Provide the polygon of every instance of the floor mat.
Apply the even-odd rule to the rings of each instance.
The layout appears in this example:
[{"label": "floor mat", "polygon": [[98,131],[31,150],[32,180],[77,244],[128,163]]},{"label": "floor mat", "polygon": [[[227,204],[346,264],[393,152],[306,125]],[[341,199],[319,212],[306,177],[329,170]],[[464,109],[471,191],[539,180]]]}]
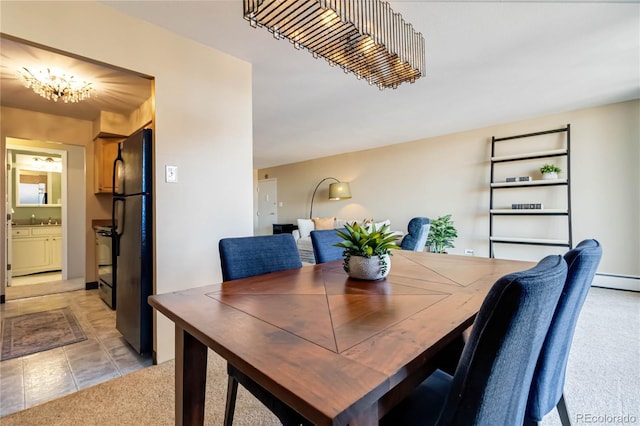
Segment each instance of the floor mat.
[{"label": "floor mat", "polygon": [[6,360],[55,348],[85,340],[87,337],[70,309],[67,307],[63,308],[5,318],[2,327],[2,348],[0,360]]}]

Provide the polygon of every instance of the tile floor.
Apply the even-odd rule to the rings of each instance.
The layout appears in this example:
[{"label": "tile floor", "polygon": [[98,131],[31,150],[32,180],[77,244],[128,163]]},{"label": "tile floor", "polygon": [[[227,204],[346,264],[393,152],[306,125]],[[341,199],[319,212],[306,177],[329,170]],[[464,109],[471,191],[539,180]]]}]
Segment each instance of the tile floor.
[{"label": "tile floor", "polygon": [[99,297],[98,290],[80,290],[70,292],[8,301],[0,306],[0,319],[24,314],[69,306],[85,332],[88,340],[46,351],[0,362],[0,417],[7,415],[79,390],[152,365],[152,357],[141,357],[129,346],[115,327],[115,311],[111,310]]}]

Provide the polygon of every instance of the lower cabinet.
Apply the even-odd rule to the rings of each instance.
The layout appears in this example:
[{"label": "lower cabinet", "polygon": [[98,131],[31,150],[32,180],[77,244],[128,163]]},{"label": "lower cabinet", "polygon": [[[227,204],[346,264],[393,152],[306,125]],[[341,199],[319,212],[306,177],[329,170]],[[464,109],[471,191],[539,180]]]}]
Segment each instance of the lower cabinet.
[{"label": "lower cabinet", "polygon": [[12,276],[18,276],[41,272],[61,270],[62,235],[60,226],[34,226],[32,227],[21,227],[12,229]]},{"label": "lower cabinet", "polygon": [[56,269],[61,269],[62,263],[62,236],[60,235],[58,236],[52,236],[50,241],[51,255],[51,265]]}]

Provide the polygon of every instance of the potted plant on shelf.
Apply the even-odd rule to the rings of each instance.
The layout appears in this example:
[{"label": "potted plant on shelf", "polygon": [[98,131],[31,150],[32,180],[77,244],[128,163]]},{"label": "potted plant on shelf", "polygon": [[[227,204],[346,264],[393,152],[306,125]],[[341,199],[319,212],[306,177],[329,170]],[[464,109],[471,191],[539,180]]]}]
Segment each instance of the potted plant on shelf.
[{"label": "potted plant on shelf", "polygon": [[540,171],[542,175],[542,179],[545,180],[557,179],[558,177],[558,173],[560,173],[561,169],[555,165],[551,164],[544,164],[540,169]]},{"label": "potted plant on shelf", "polygon": [[453,241],[458,236],[457,231],[451,220],[451,213],[431,220],[429,234],[425,245],[429,247],[431,252],[438,253],[446,253],[446,248],[454,248]]},{"label": "potted plant on shelf", "polygon": [[370,228],[362,226],[355,222],[351,224],[345,224],[345,231],[339,230],[336,233],[345,241],[335,244],[336,247],[344,248],[343,255],[343,267],[349,276],[353,278],[368,280],[378,280],[384,278],[388,275],[390,268],[390,260],[391,250],[400,248],[395,243],[396,236],[389,229],[389,225],[385,225],[378,229],[374,223]]}]

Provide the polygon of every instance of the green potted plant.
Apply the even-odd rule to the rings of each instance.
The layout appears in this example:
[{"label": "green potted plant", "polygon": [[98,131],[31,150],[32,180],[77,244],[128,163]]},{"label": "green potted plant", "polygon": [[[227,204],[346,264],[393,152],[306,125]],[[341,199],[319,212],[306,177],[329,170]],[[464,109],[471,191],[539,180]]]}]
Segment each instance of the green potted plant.
[{"label": "green potted plant", "polygon": [[544,164],[540,169],[540,171],[542,175],[543,180],[557,179],[558,178],[558,174],[562,171],[560,168],[553,164],[547,163],[549,164]]},{"label": "green potted plant", "polygon": [[343,267],[349,276],[353,278],[371,280],[376,280],[384,278],[388,275],[390,268],[390,260],[391,250],[400,248],[395,243],[396,236],[389,230],[389,226],[385,225],[378,229],[375,224],[371,224],[371,228],[362,226],[355,221],[351,224],[345,224],[345,231],[339,230],[336,233],[345,241],[335,244],[336,247],[344,248],[343,255],[344,256]]},{"label": "green potted plant", "polygon": [[446,248],[454,248],[453,241],[458,236],[457,231],[451,220],[451,214],[438,217],[437,219],[431,220],[429,234],[426,242],[426,246],[430,247],[430,251],[436,253],[445,253]]}]

